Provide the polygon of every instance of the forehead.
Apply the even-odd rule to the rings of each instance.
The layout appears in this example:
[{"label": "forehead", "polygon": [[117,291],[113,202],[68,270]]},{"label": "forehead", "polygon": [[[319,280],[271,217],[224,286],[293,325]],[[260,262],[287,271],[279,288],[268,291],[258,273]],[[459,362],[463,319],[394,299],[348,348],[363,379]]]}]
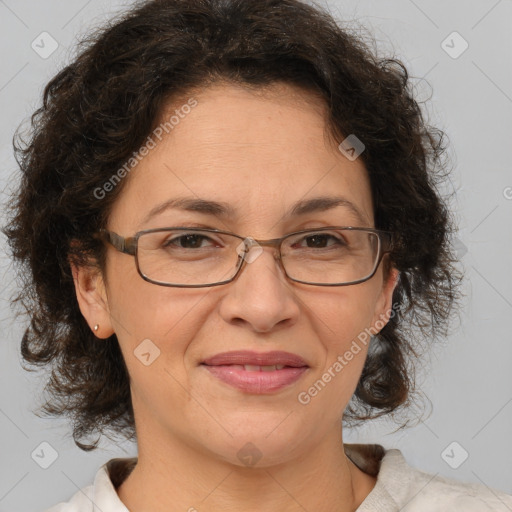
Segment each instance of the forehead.
[{"label": "forehead", "polygon": [[[307,142],[311,145],[317,146],[319,134],[323,138],[327,133],[325,126],[326,105],[320,96],[292,85],[279,82],[260,88],[224,83],[214,84],[205,89],[196,90],[169,105],[162,112],[161,121],[165,121],[174,110],[193,96],[199,104],[194,109],[193,116],[186,116],[173,131],[174,136],[167,139],[168,144],[179,143],[186,138],[195,137],[197,145],[208,146],[231,143],[231,149],[237,144],[270,147],[279,145],[293,137],[297,137],[297,142]],[[286,144],[283,149],[290,148]]]},{"label": "forehead", "polygon": [[[112,213],[115,221],[122,217],[124,226],[132,228],[139,227],[142,221],[161,204],[178,197],[183,198],[210,200],[232,205],[229,216],[233,222],[270,222],[284,217],[291,205],[308,198],[330,195],[342,196],[359,207],[369,226],[374,222],[368,175],[360,158],[350,162],[329,140],[325,124],[326,107],[319,97],[292,86],[277,84],[270,88],[249,91],[244,87],[221,84],[193,92],[179,101],[175,100],[163,110],[158,125],[162,126],[174,116],[173,126],[140,161],[131,173]],[[196,102],[193,108],[181,108],[192,100]]]}]

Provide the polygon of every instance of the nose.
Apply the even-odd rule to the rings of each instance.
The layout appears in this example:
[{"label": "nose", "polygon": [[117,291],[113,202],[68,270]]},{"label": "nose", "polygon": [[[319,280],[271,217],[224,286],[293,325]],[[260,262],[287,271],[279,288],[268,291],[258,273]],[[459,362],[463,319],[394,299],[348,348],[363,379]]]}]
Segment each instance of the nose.
[{"label": "nose", "polygon": [[299,315],[299,306],[293,284],[287,278],[279,263],[276,248],[253,245],[245,256],[243,266],[235,280],[226,285],[228,290],[221,303],[220,313],[226,322],[239,325],[244,325],[256,332],[268,332],[278,328],[290,327],[297,322]]}]

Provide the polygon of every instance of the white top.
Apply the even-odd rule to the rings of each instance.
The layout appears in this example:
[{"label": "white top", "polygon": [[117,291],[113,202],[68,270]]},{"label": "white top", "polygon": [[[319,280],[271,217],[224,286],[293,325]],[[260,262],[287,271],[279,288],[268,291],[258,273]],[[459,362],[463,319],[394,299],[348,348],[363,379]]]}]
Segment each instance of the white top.
[{"label": "white top", "polygon": [[[408,465],[399,449],[385,449],[380,445],[344,444],[346,455],[362,470],[377,477],[377,483],[357,510],[359,512],[512,512],[512,496],[481,484],[464,483],[423,472]],[[127,476],[136,464],[137,458],[118,458],[110,460],[99,469],[92,484],[75,493],[68,502],[61,502],[43,512],[130,512],[119,498],[116,489]]]}]

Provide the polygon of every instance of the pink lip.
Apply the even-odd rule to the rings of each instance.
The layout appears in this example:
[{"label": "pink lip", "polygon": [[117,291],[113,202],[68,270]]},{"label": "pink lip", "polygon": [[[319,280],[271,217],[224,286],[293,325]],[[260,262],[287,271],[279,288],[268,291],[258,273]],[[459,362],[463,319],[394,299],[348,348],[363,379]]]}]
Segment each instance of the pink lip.
[{"label": "pink lip", "polygon": [[266,366],[279,364],[297,368],[309,366],[300,356],[292,353],[281,351],[273,351],[262,353],[246,350],[241,351],[235,351],[220,353],[203,361],[203,364],[210,366],[231,365],[253,365]]},{"label": "pink lip", "polygon": [[[248,393],[261,394],[268,394],[290,385],[299,379],[309,367],[299,355],[278,351],[260,353],[249,351],[237,351],[218,354],[205,360],[202,364],[213,376],[230,385]],[[253,371],[244,369],[243,365],[255,365],[262,366],[285,365],[285,368],[268,371],[257,370]]]}]

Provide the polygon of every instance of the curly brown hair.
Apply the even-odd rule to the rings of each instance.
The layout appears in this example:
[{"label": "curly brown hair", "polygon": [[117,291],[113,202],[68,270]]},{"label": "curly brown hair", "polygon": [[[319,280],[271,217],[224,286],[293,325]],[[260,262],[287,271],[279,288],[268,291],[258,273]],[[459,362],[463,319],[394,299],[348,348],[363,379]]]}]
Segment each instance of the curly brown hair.
[{"label": "curly brown hair", "polygon": [[[84,266],[92,254],[99,268],[104,271],[106,247],[91,235],[106,225],[112,206],[123,189],[123,181],[100,200],[94,193],[133,155],[152,131],[163,107],[171,100],[220,81],[256,88],[282,81],[319,95],[328,107],[328,133],[338,142],[353,133],[366,145],[361,157],[369,174],[377,228],[393,231],[397,239],[388,261],[401,272],[393,294],[393,315],[374,340],[377,350],[370,350],[354,395],[345,412],[344,421],[354,424],[409,407],[416,392],[413,363],[420,355],[419,349],[447,334],[450,320],[459,298],[458,285],[461,279],[449,241],[455,223],[438,187],[447,176],[445,133],[428,125],[413,95],[408,71],[398,58],[379,58],[362,36],[340,26],[326,10],[294,0],[154,0],[141,3],[81,41],[74,61],[59,72],[45,87],[42,105],[32,116],[28,142],[16,131],[14,143],[22,181],[10,200],[10,222],[4,229],[17,265],[21,291],[13,299],[31,319],[21,343],[22,358],[31,365],[49,365],[51,373],[45,388],[51,395],[41,409],[49,415],[68,415],[73,421],[73,439],[82,450],[93,450],[102,434],[135,438],[135,425],[127,369],[115,334],[106,342],[95,337],[78,308],[69,258]],[[99,436],[92,444],[80,442],[92,433]]]}]

